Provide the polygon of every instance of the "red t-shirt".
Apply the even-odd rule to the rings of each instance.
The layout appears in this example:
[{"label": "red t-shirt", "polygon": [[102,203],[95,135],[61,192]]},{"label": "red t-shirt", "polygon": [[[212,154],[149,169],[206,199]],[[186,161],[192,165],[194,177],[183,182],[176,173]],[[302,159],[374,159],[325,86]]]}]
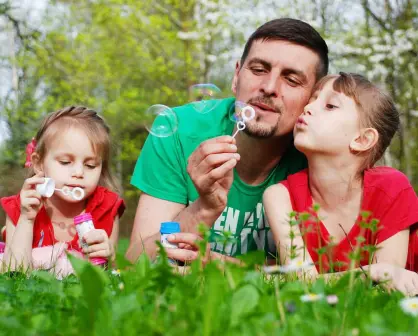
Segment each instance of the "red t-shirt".
[{"label": "red t-shirt", "polygon": [[[115,193],[99,185],[92,195],[88,198],[85,212],[91,213],[94,225],[96,229],[104,229],[110,238],[113,227],[113,223],[117,214],[120,218],[125,210],[124,201]],[[44,206],[42,207],[35,218],[33,241],[32,248],[53,245],[58,241],[55,239],[53,226]],[[20,195],[1,198],[0,202],[4,210],[15,226],[20,216]],[[69,244],[69,249],[73,249],[80,250],[77,233],[76,233],[73,239]],[[3,240],[7,239],[4,235]]]},{"label": "red t-shirt", "polygon": [[[334,246],[325,247],[330,243],[328,230],[317,217],[313,217],[300,223],[300,228],[303,233],[306,247],[318,271],[327,272],[331,271],[330,261],[333,261],[333,271],[343,271],[348,269],[350,262],[349,255],[358,242],[357,238],[363,236],[364,240],[360,245],[376,245],[405,229],[410,228],[410,236],[406,269],[418,271],[418,199],[406,176],[397,170],[389,167],[375,167],[364,172],[363,197],[361,207],[361,211],[368,211],[372,215],[364,222],[368,223],[374,218],[379,220],[376,233],[369,228],[361,228],[361,213],[356,222],[344,238]],[[296,213],[306,212],[316,216],[312,208],[313,202],[308,181],[308,169],[289,176],[287,180],[280,182],[288,189],[293,209]],[[361,254],[361,265],[367,265],[369,261],[369,255],[366,251]],[[318,255],[322,256],[320,264]]]}]

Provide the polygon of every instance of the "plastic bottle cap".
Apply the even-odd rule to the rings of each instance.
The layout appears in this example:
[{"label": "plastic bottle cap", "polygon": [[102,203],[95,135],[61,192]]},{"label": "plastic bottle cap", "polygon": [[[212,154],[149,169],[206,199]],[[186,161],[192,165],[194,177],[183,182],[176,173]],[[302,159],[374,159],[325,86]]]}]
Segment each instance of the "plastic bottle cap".
[{"label": "plastic bottle cap", "polygon": [[92,264],[95,265],[102,265],[107,263],[107,259],[106,258],[98,257],[94,257],[89,259]]},{"label": "plastic bottle cap", "polygon": [[180,224],[177,222],[164,222],[162,223],[161,224],[160,233],[163,234],[167,234],[176,233],[180,232]]},{"label": "plastic bottle cap", "polygon": [[83,223],[83,222],[92,220],[92,217],[90,213],[86,213],[79,215],[75,217],[74,218],[74,224],[77,225]]}]

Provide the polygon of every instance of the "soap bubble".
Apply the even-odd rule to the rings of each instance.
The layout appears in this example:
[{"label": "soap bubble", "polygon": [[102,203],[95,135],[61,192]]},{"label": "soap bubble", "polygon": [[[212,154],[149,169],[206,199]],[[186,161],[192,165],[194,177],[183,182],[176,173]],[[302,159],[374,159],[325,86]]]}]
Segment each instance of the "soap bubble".
[{"label": "soap bubble", "polygon": [[189,99],[195,110],[200,113],[204,114],[209,112],[215,108],[218,104],[221,97],[221,91],[216,85],[208,83],[209,84],[197,84],[190,86],[189,91]]},{"label": "soap bubble", "polygon": [[176,132],[178,127],[178,120],[176,115],[172,109],[164,105],[158,104],[149,107],[145,113],[145,127],[148,131],[151,134],[158,137],[166,137],[170,136]]},{"label": "soap bubble", "polygon": [[241,101],[236,100],[234,104],[234,105],[231,106],[231,109],[229,114],[230,118],[233,122],[240,122],[238,121],[246,122],[255,118],[256,113],[253,107],[252,106]]}]

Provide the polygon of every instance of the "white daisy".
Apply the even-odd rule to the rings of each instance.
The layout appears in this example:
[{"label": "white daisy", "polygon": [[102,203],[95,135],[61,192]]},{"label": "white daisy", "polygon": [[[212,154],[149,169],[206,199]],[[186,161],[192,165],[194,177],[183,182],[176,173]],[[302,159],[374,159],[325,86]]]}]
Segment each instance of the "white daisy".
[{"label": "white daisy", "polygon": [[302,302],[313,302],[321,300],[324,296],[323,294],[318,294],[310,293],[308,294],[302,295],[300,298]]},{"label": "white daisy", "polygon": [[264,265],[262,268],[265,273],[270,274],[278,273],[280,272],[279,270],[280,266],[278,265]]},{"label": "white daisy", "polygon": [[112,275],[116,276],[120,276],[120,270],[118,269],[113,269],[111,272]]},{"label": "white daisy", "polygon": [[412,298],[405,298],[400,301],[400,305],[403,311],[408,314],[414,316],[418,316],[418,297],[414,297]]},{"label": "white daisy", "polygon": [[293,259],[286,265],[280,265],[264,266],[263,268],[264,272],[269,273],[267,274],[278,273],[285,273],[296,272],[304,269],[314,264],[311,263],[311,262],[298,259]]},{"label": "white daisy", "polygon": [[118,286],[120,290],[123,290],[124,289],[124,285],[121,281],[121,284],[120,282]]}]

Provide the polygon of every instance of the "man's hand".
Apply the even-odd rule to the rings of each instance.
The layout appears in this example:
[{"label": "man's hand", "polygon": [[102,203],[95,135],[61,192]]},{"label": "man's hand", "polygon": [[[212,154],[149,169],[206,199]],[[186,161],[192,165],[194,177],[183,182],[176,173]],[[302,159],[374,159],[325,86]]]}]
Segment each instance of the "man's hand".
[{"label": "man's hand", "polygon": [[218,215],[224,210],[227,204],[227,197],[233,181],[233,170],[240,158],[235,143],[235,139],[230,136],[221,136],[203,142],[191,155],[188,160],[188,164],[187,171],[191,178],[199,194],[199,199],[202,207],[216,211]]},{"label": "man's hand", "polygon": [[[180,233],[173,234],[167,237],[168,242],[175,244],[178,244],[178,248],[165,248],[166,253],[168,258],[180,261],[186,262],[190,262],[197,259],[199,255],[199,243],[202,239],[198,234],[182,232]],[[207,251],[209,251],[210,247],[208,243]]]},{"label": "man's hand", "polygon": [[[182,233],[178,233],[170,235],[167,240],[171,243],[178,244],[179,249],[167,248],[165,249],[168,258],[185,262],[190,262],[197,259],[199,255],[199,245],[202,240],[202,238],[196,234],[192,233],[180,232]],[[235,258],[224,255],[210,250],[210,244],[207,244],[206,249],[205,256],[202,260],[203,264],[207,264],[210,260],[218,260],[222,262],[229,262],[239,264],[241,264],[241,261]]]}]

